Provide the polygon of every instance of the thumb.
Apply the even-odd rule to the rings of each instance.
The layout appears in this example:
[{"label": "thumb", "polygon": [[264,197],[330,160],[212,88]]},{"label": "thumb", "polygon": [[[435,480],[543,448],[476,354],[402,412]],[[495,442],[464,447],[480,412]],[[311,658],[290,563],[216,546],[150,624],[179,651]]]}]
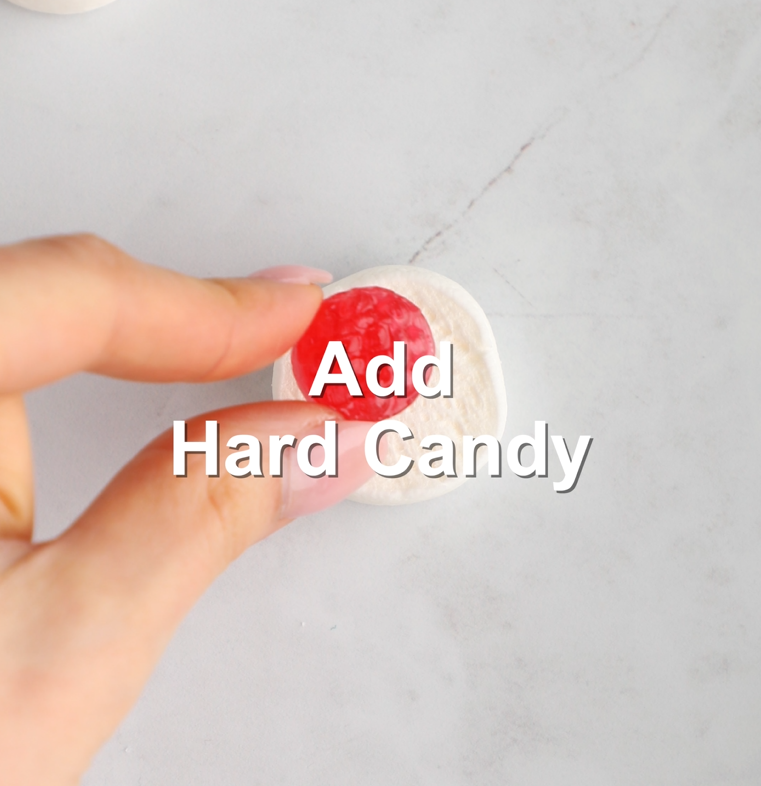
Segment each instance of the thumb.
[{"label": "thumb", "polygon": [[[2,576],[0,610],[0,672],[6,677],[21,674],[17,706],[12,706],[13,729],[0,729],[0,759],[35,768],[30,782],[56,783],[61,773],[37,771],[61,761],[52,751],[59,751],[68,775],[76,777],[130,708],[180,620],[213,579],[248,546],[270,534],[294,516],[332,505],[360,486],[373,475],[364,458],[364,437],[372,424],[346,421],[338,423],[338,477],[307,478],[295,467],[294,450],[286,450],[282,479],[268,473],[269,436],[322,434],[325,419],[337,420],[334,412],[309,403],[275,402],[242,406],[208,414],[188,422],[187,441],[205,441],[205,420],[218,420],[222,450],[232,436],[245,434],[257,437],[262,445],[264,477],[235,478],[223,469],[218,477],[206,477],[204,455],[188,454],[187,477],[173,476],[173,436],[167,432],[148,446],[123,469],[70,530],[53,542],[37,547]],[[45,686],[28,699],[29,673],[37,674],[36,684]],[[15,702],[13,687],[0,700]]]}]

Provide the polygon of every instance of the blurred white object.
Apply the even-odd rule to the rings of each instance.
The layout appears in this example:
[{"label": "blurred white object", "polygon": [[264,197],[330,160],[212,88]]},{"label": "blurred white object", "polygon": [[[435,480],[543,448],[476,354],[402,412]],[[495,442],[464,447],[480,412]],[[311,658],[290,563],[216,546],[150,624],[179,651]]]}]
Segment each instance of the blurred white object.
[{"label": "blurred white object", "polygon": [[112,0],[10,0],[13,4],[32,10],[46,13],[63,14],[71,14],[83,12],[95,9],[114,1]]}]

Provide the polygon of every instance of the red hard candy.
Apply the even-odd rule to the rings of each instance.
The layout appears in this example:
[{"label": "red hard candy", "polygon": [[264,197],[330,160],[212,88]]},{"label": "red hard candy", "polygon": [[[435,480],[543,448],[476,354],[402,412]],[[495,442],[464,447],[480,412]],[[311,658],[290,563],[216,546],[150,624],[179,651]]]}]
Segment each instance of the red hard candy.
[{"label": "red hard candy", "polygon": [[[412,384],[412,367],[420,356],[435,354],[435,347],[429,324],[419,308],[407,299],[386,288],[378,287],[361,287],[342,292],[325,299],[310,326],[292,351],[291,359],[294,375],[300,390],[306,399],[329,406],[348,419],[374,421],[391,418],[411,404],[419,396]],[[370,360],[377,355],[393,356],[393,344],[396,340],[407,344],[406,393],[404,397],[392,396],[381,398],[373,394],[366,385],[365,370]],[[344,384],[326,384],[320,397],[312,397],[308,395],[329,341],[342,341],[362,391],[363,397],[352,397]],[[392,384],[392,368],[384,364],[379,370],[378,381],[383,387]]]}]

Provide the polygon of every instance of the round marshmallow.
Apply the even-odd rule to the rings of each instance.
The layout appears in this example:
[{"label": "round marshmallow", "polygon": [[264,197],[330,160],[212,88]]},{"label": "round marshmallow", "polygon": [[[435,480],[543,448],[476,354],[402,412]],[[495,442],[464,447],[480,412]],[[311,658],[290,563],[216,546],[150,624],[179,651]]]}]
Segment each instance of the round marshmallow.
[{"label": "round marshmallow", "polygon": [[113,2],[113,0],[10,0],[10,2],[22,7],[39,12],[57,14],[75,14],[95,9]]},{"label": "round marshmallow", "polygon": [[[462,286],[440,274],[421,268],[409,266],[380,266],[361,271],[324,288],[325,297],[357,287],[380,286],[396,292],[418,306],[430,325],[438,355],[440,341],[453,343],[453,397],[419,398],[393,418],[408,426],[415,438],[404,441],[393,432],[383,436],[389,449],[383,463],[393,466],[403,454],[415,460],[428,452],[418,446],[422,438],[436,434],[443,435],[453,440],[456,448],[456,477],[428,478],[415,466],[402,477],[388,478],[376,475],[349,498],[355,501],[379,505],[397,505],[427,500],[451,491],[465,481],[462,464],[462,437],[489,434],[500,440],[505,426],[507,405],[503,373],[492,328],[481,307]],[[273,375],[273,399],[278,400],[306,400],[295,381],[289,351],[275,363]],[[486,448],[478,450],[478,467],[487,462]],[[438,369],[433,367],[429,384],[433,386],[438,380]]]}]

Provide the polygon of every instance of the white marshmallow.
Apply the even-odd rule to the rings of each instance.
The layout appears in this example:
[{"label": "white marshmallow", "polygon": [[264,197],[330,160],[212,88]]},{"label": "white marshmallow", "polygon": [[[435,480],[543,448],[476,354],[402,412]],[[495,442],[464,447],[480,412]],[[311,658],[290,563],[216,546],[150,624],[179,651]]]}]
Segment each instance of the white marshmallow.
[{"label": "white marshmallow", "polygon": [[114,1],[112,0],[10,0],[10,2],[22,7],[39,12],[55,14],[74,14],[96,9]]},{"label": "white marshmallow", "polygon": [[[390,450],[383,463],[394,465],[403,453],[416,460],[427,451],[420,448],[419,442],[431,434],[448,435],[459,448],[464,434],[475,436],[490,434],[500,440],[505,426],[507,405],[503,373],[492,328],[480,305],[456,282],[430,270],[409,266],[381,266],[363,270],[324,288],[325,297],[357,287],[374,286],[384,287],[405,297],[419,308],[430,325],[437,352],[441,341],[450,341],[454,344],[453,397],[427,399],[419,395],[409,407],[393,416],[411,429],[415,438],[404,442],[395,433],[384,436]],[[426,500],[451,491],[465,481],[460,449],[455,460],[458,478],[428,478],[415,466],[403,477],[387,478],[375,476],[349,498],[355,501],[379,505],[397,505]],[[289,352],[275,363],[273,375],[273,399],[278,400],[305,400],[294,377]],[[485,449],[478,453],[478,466],[485,464],[487,457]],[[430,383],[435,385],[438,371],[433,368]]]}]

